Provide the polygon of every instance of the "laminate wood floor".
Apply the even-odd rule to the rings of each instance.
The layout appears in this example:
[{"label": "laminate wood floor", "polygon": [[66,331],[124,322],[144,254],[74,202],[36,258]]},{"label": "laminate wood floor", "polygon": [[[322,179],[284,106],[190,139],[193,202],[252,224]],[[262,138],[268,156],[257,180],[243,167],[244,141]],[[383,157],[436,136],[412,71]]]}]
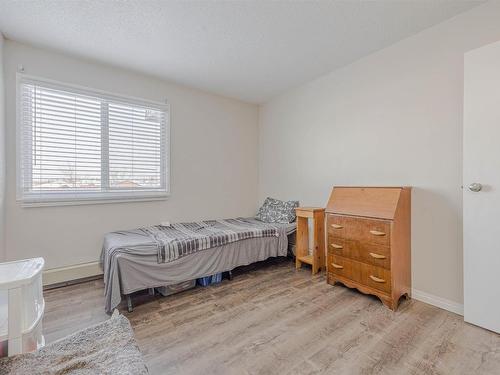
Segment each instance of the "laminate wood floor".
[{"label": "laminate wood floor", "polygon": [[[334,287],[326,284],[324,274],[312,277],[308,268],[296,272],[292,261],[280,259],[251,266],[237,272],[232,281],[224,280],[221,284],[204,288],[200,287],[169,297],[150,296],[144,293],[135,298],[135,310],[129,314],[122,306],[121,311],[130,319],[139,345],[152,374],[417,374],[500,374],[500,335],[465,323],[462,317],[415,300],[404,301],[395,314],[387,309],[375,298],[364,295],[339,285]],[[103,283],[99,280],[52,290],[45,292],[46,308],[44,331],[48,342],[108,318],[104,312]]]}]

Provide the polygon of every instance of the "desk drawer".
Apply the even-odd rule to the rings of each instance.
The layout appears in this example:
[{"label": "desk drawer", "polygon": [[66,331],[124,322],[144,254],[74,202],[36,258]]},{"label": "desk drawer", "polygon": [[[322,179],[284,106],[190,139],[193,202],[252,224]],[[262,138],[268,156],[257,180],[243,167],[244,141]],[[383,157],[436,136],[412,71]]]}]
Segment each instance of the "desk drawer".
[{"label": "desk drawer", "polygon": [[388,246],[390,245],[391,225],[390,221],[361,218],[344,217],[342,221],[345,227],[345,231],[344,238],[352,240],[356,240],[362,243],[378,244]]},{"label": "desk drawer", "polygon": [[349,279],[353,279],[353,273],[352,266],[353,264],[351,260],[339,256],[333,255],[328,255],[328,263],[327,267],[329,272],[342,277]]},{"label": "desk drawer", "polygon": [[372,288],[379,290],[388,294],[390,294],[391,290],[391,273],[389,270],[371,265],[363,264],[363,274],[364,284]]},{"label": "desk drawer", "polygon": [[327,247],[327,253],[329,254],[341,256],[348,258],[351,258],[350,248],[346,245],[346,241],[342,238],[335,237],[329,234],[328,236]]},{"label": "desk drawer", "polygon": [[328,249],[328,254],[330,254],[352,259],[362,262],[388,269],[391,269],[391,254],[390,247],[385,245],[365,243],[357,240],[344,239],[335,237],[329,234],[327,243]]},{"label": "desk drawer", "polygon": [[389,247],[385,246],[376,245],[368,244],[364,244],[362,248],[360,260],[366,263],[389,270],[391,269],[391,252]]},{"label": "desk drawer", "polygon": [[357,260],[361,262],[389,269],[391,268],[391,251],[389,246],[364,242],[357,240],[345,240],[343,246],[344,253],[349,255],[350,258]]},{"label": "desk drawer", "polygon": [[363,283],[363,272],[362,263],[358,262],[339,256],[333,255],[329,255],[328,260],[328,271],[333,274],[352,280],[359,283]]},{"label": "desk drawer", "polygon": [[328,255],[328,270],[331,274],[345,278],[366,286],[375,289],[379,290],[390,295],[391,289],[391,273],[389,270],[379,267],[334,255]]},{"label": "desk drawer", "polygon": [[340,238],[345,238],[345,228],[344,217],[339,215],[328,214],[326,223],[328,235],[332,237],[337,239]]},{"label": "desk drawer", "polygon": [[390,245],[391,227],[391,221],[338,215],[328,214],[327,219],[327,235],[333,239],[344,239],[357,240],[364,243],[378,244],[388,246]]}]

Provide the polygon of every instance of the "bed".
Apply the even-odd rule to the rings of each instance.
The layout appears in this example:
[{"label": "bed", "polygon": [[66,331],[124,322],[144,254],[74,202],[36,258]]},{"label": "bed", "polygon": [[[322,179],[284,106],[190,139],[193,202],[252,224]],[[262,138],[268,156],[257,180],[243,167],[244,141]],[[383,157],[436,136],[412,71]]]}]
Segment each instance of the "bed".
[{"label": "bed", "polygon": [[136,291],[172,285],[222,272],[230,271],[237,267],[265,260],[271,257],[286,256],[288,248],[288,236],[295,232],[296,227],[295,223],[282,224],[278,223],[267,223],[251,218],[238,218],[259,226],[275,230],[275,235],[243,239],[218,246],[209,247],[200,251],[167,261],[159,262],[159,242],[148,230],[140,229],[108,233],[105,237],[101,257],[101,261],[104,273],[105,293],[105,310],[109,313],[122,302],[122,296],[127,296]]}]

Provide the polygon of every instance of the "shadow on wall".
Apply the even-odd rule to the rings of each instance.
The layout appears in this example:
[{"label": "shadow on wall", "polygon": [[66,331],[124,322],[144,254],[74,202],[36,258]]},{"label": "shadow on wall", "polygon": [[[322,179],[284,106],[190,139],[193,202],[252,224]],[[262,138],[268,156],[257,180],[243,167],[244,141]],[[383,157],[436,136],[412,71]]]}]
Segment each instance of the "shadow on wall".
[{"label": "shadow on wall", "polygon": [[[413,187],[412,192],[412,287],[417,290],[448,297],[454,296],[453,300],[463,302],[463,250],[462,227],[462,206],[461,201],[462,193],[460,187],[460,202],[458,212],[456,202],[451,201],[450,196],[455,196],[448,191],[438,191],[417,187]],[[457,295],[457,285],[460,285],[459,291]],[[431,258],[434,262],[428,262]],[[450,239],[454,239],[451,244]]]}]

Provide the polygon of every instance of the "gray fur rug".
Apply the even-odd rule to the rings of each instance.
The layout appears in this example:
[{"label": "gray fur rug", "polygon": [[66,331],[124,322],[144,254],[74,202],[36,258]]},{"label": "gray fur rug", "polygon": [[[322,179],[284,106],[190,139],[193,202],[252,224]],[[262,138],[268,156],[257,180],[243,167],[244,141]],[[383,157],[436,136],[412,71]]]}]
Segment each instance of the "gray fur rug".
[{"label": "gray fur rug", "polygon": [[48,345],[35,352],[17,355],[0,359],[0,374],[18,375],[35,374],[60,375],[64,374],[79,375],[102,374],[147,374],[148,370],[136,343],[131,326],[127,318],[122,315],[114,314],[109,320],[78,332]]}]

